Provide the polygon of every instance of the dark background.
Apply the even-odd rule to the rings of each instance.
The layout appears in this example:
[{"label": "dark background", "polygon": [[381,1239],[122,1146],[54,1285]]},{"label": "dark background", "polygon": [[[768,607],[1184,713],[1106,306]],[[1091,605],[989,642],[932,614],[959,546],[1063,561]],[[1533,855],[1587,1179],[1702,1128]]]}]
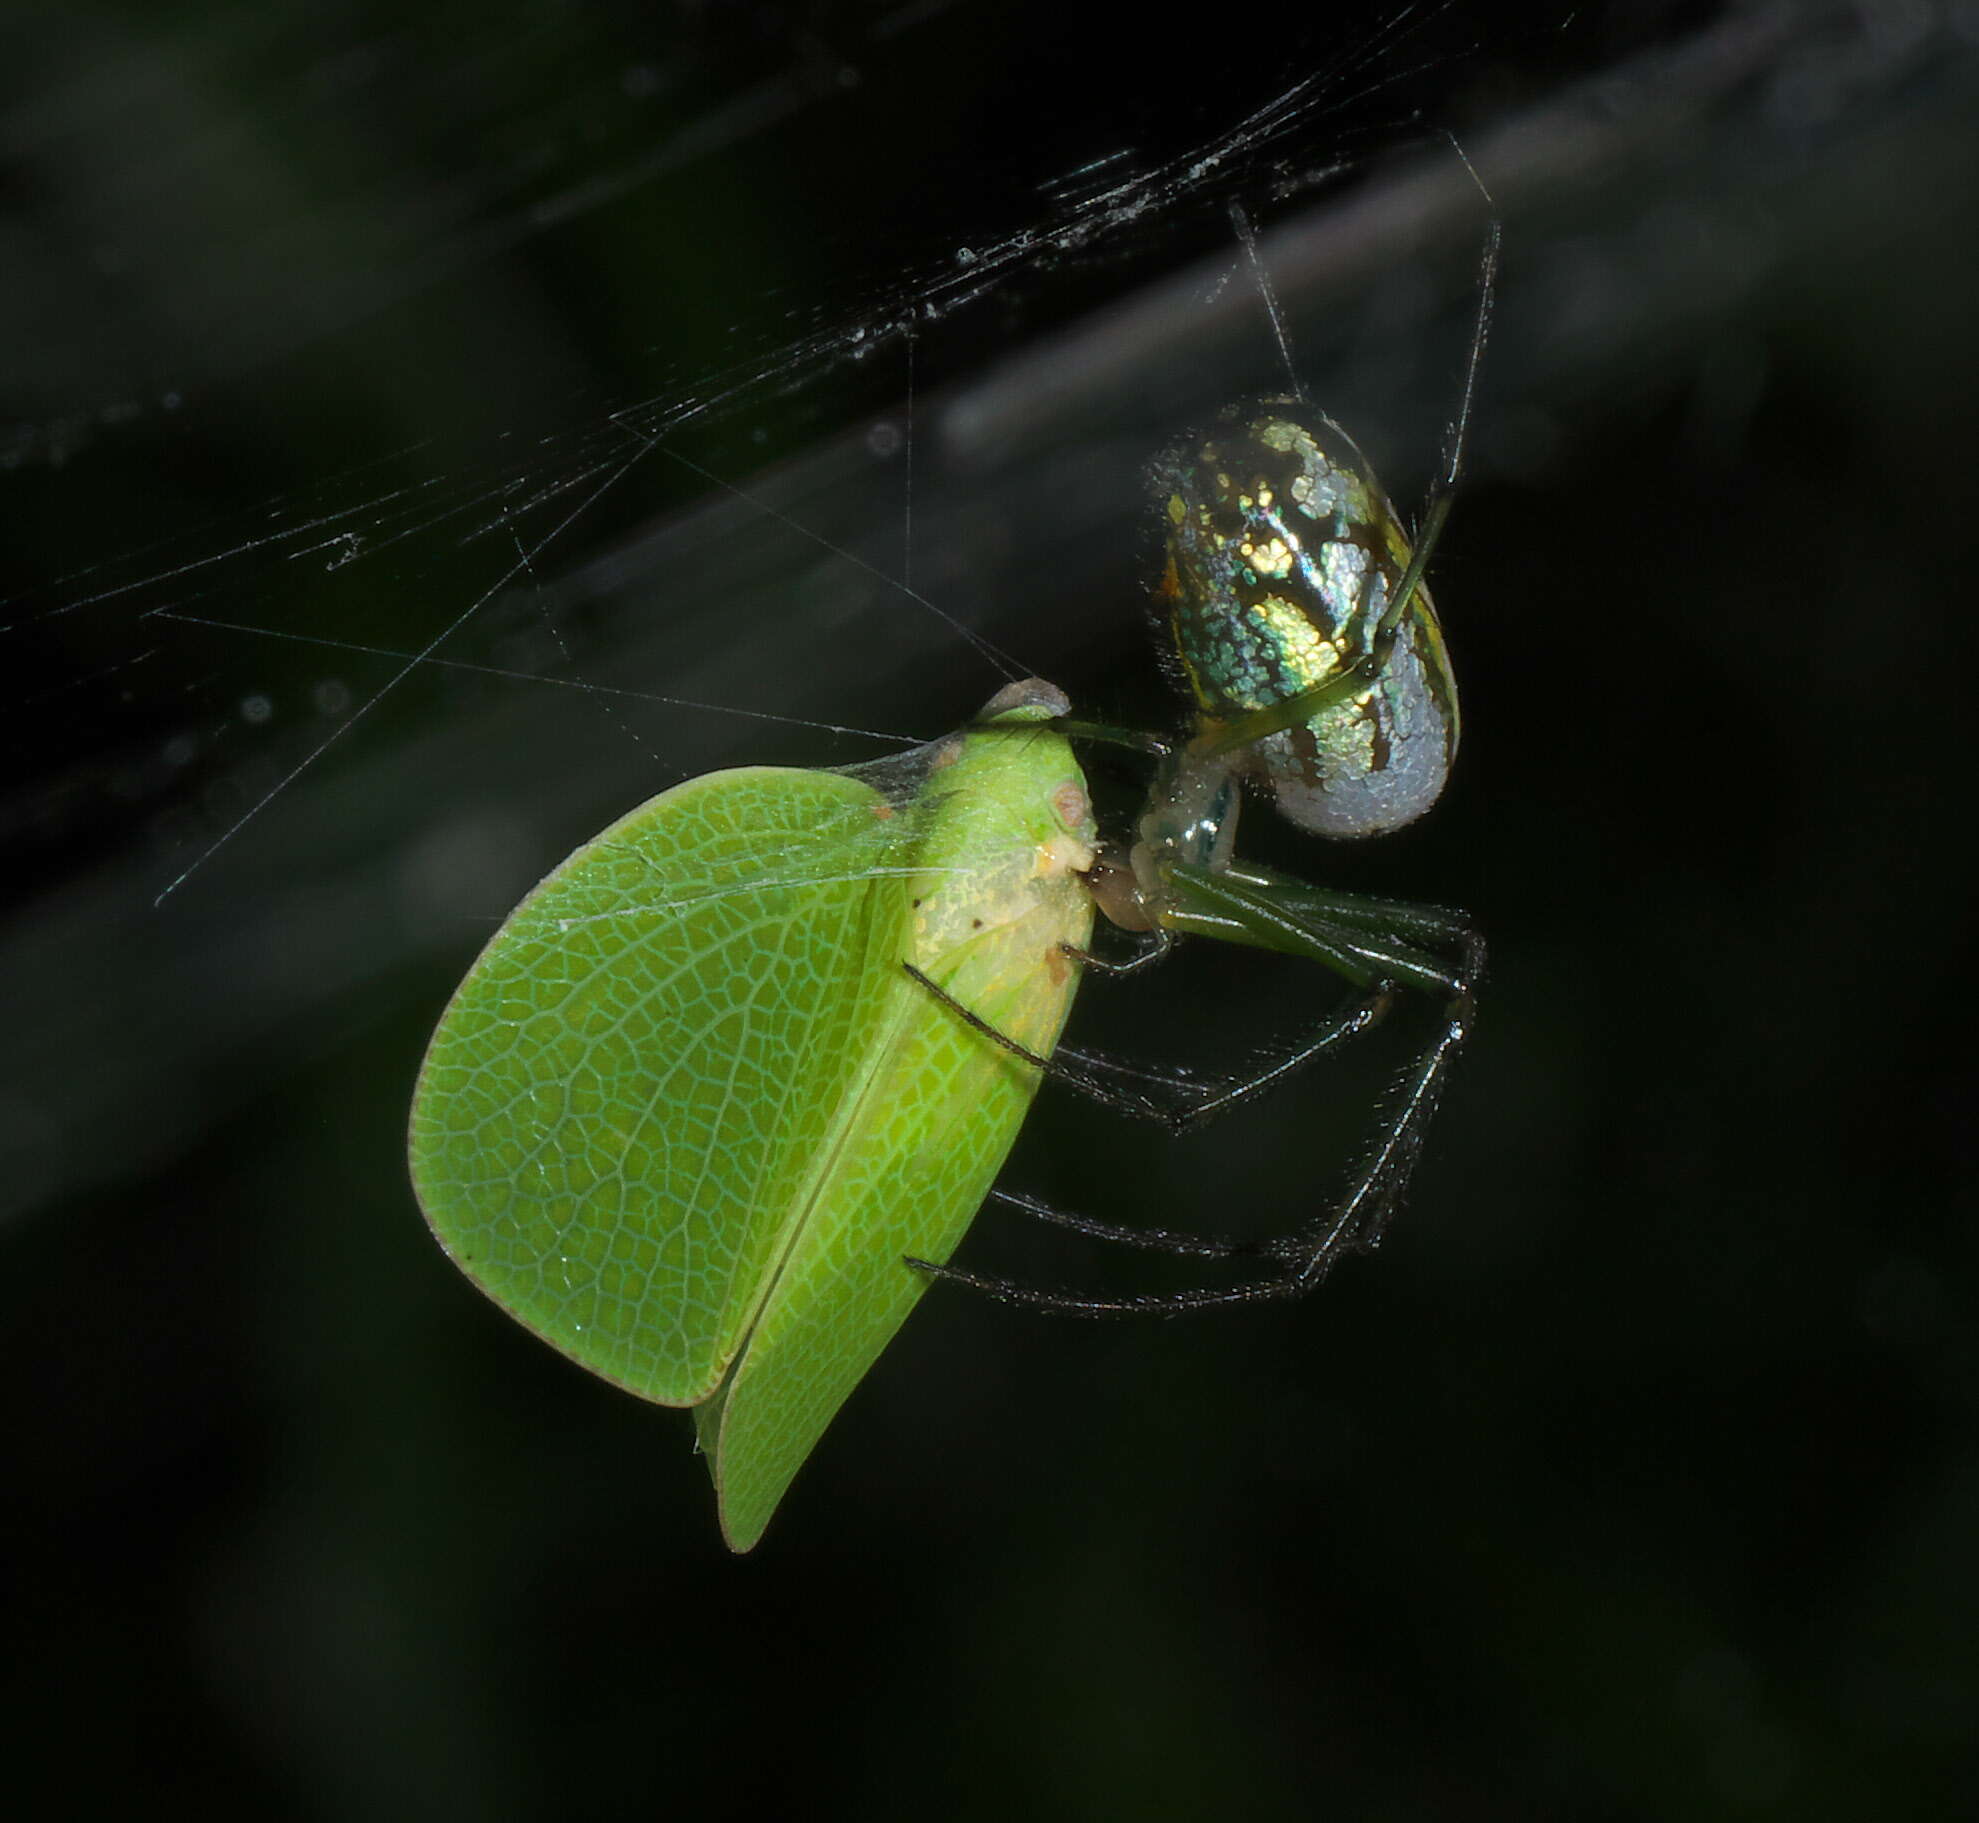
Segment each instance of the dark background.
[{"label": "dark background", "polygon": [[[997,5],[64,5],[9,8],[3,160],[5,1077],[0,1093],[0,1381],[7,1389],[4,1752],[25,1815],[162,1807],[318,1817],[658,1814],[1451,1818],[1943,1817],[1974,1775],[1979,1508],[1968,970],[1979,26],[1969,5],[1225,10],[1183,37],[1130,9]],[[1389,843],[1324,850],[1251,816],[1245,847],[1326,881],[1467,905],[1494,943],[1479,1032],[1391,1240],[1301,1306],[1104,1327],[934,1294],[843,1415],[752,1559],[722,1551],[687,1423],[592,1383],[475,1298],[426,1237],[403,1174],[403,1117],[420,1051],[454,981],[515,897],[582,837],[674,778],[741,759],[837,765],[888,747],[817,723],[929,736],[968,718],[998,674],[896,577],[1109,717],[1171,716],[1142,634],[1146,455],[1221,399],[1283,380],[1226,206],[1257,218],[1306,385],[1366,441],[1401,501],[1420,500],[1462,368],[1483,210],[1434,128],[1459,131],[1503,210],[1506,262],[1465,487],[1435,577],[1465,692],[1465,752],[1436,815]],[[1109,1219],[1286,1228],[1332,1193],[1395,1059],[1378,1051],[1177,1142],[1047,1089],[1007,1180]],[[1199,947],[1150,982],[1088,989],[1077,1041],[1215,1071],[1296,1030],[1309,972]],[[1162,1270],[988,1212],[965,1257],[1049,1283],[1157,1287]]]}]

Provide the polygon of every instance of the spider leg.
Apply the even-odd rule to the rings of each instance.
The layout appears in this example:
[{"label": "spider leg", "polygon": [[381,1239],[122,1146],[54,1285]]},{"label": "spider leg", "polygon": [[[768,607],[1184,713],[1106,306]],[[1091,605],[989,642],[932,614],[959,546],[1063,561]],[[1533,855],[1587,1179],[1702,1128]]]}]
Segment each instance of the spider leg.
[{"label": "spider leg", "polygon": [[1388,1012],[1394,993],[1388,984],[1379,984],[1358,999],[1330,1012],[1306,1041],[1259,1073],[1236,1084],[1208,1090],[1188,1079],[1154,1077],[1171,1091],[1195,1097],[1187,1106],[1165,1108],[1152,1098],[1108,1087],[1091,1073],[1059,1058],[1046,1058],[1014,1040],[960,1002],[911,963],[901,963],[906,973],[966,1024],[1047,1076],[1125,1115],[1162,1124],[1177,1132],[1185,1131],[1276,1085],[1337,1045],[1370,1029]]},{"label": "spider leg", "polygon": [[1131,975],[1165,958],[1174,943],[1172,933],[1158,926],[1146,934],[1146,939],[1134,955],[1121,961],[1102,957],[1091,950],[1070,944],[1060,944],[1061,952],[1088,970],[1112,978],[1119,978]]},{"label": "spider leg", "polygon": [[1374,1247],[1399,1202],[1421,1152],[1424,1135],[1453,1065],[1468,1038],[1474,1019],[1474,984],[1483,968],[1484,946],[1481,937],[1471,932],[1464,941],[1461,984],[1445,1005],[1442,1025],[1400,1080],[1391,1113],[1348,1193],[1317,1221],[1272,1245],[1270,1251],[1289,1267],[1298,1293],[1312,1289],[1343,1254]]},{"label": "spider leg", "polygon": [[935,1277],[973,1289],[1002,1302],[1043,1312],[1101,1318],[1147,1315],[1177,1315],[1198,1310],[1272,1300],[1298,1295],[1298,1289],[1290,1279],[1260,1280],[1231,1287],[1122,1298],[1093,1297],[1070,1291],[1035,1287],[1018,1281],[908,1258],[906,1263]]},{"label": "spider leg", "polygon": [[1030,1196],[1000,1190],[992,1192],[993,1199],[1020,1209],[1045,1222],[1112,1243],[1179,1255],[1210,1258],[1253,1257],[1265,1253],[1270,1243],[1108,1223],[1056,1208]]},{"label": "spider leg", "polygon": [[[1342,1256],[1375,1246],[1401,1198],[1422,1149],[1423,1137],[1451,1069],[1473,1027],[1475,985],[1483,970],[1486,949],[1478,933],[1462,929],[1451,915],[1422,909],[1422,918],[1457,933],[1458,965],[1449,974],[1442,1021],[1398,1082],[1389,1116],[1344,1194],[1308,1224],[1278,1239],[1256,1242],[1104,1223],[1052,1208],[1034,1199],[999,1192],[997,1197],[1047,1221],[1107,1242],[1200,1259],[1263,1258],[1273,1268],[1268,1275],[1231,1285],[1114,1297],[1029,1285],[1014,1279],[914,1259],[908,1265],[1021,1308],[1096,1318],[1173,1314],[1302,1296],[1316,1287]],[[1257,1092],[1278,1078],[1270,1074],[1235,1098]]]},{"label": "spider leg", "polygon": [[926,992],[966,1024],[1011,1055],[1119,1113],[1172,1126],[1173,1116],[1150,1099],[1109,1088],[1084,1071],[1057,1059],[1044,1057],[1013,1039],[957,999],[910,962],[902,961],[902,970]]},{"label": "spider leg", "polygon": [[1206,1121],[1269,1090],[1337,1044],[1371,1030],[1391,1010],[1395,991],[1392,984],[1380,983],[1362,997],[1331,1014],[1307,1043],[1248,1078],[1212,1093],[1186,1112],[1178,1126],[1185,1129]]}]

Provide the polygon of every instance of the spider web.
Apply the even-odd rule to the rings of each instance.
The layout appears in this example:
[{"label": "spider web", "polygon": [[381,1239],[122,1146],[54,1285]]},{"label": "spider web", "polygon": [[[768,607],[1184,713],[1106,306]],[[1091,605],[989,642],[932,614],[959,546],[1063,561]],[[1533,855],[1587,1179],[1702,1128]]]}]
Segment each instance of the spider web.
[{"label": "spider web", "polygon": [[[567,41],[531,12],[451,46],[439,8],[419,35],[375,32],[357,8],[325,24],[263,10],[119,48],[125,64],[51,71],[30,141],[52,150],[92,127],[121,73],[156,131],[115,144],[127,163],[99,176],[97,257],[140,302],[199,333],[147,338],[157,384],[104,399],[101,369],[41,378],[51,409],[15,422],[8,466],[85,488],[89,469],[129,461],[164,499],[46,540],[51,571],[9,589],[4,618],[31,708],[73,694],[83,767],[53,825],[69,844],[100,820],[115,847],[141,826],[166,901],[309,779],[408,694],[408,717],[493,681],[575,690],[649,752],[672,745],[668,711],[702,706],[835,728],[843,666],[794,661],[793,628],[845,630],[872,596],[880,625],[858,630],[892,704],[910,655],[975,678],[936,709],[947,718],[1021,667],[938,593],[912,587],[913,550],[953,534],[911,518],[912,393],[981,366],[986,348],[1175,263],[1229,199],[1268,182],[1295,196],[1337,166],[1343,126],[1393,82],[1412,17],[1377,15],[1345,54],[1191,108],[1188,139],[1114,110],[1054,148],[1073,168],[1028,172],[988,202],[925,200],[880,244],[862,220],[766,285],[743,248],[746,162],[794,146],[808,157],[841,128],[846,89],[908,85],[930,45],[889,65],[890,47],[966,23],[966,9],[934,7],[864,21],[860,58],[795,37],[742,69],[718,37],[643,45],[608,8]],[[252,165],[269,84],[300,79],[326,161],[372,113],[439,110],[432,136],[315,190]],[[738,480],[852,426],[856,466],[881,474],[843,542],[831,501],[765,497]],[[556,318],[552,282],[583,312],[610,254],[651,267],[659,338],[634,346]],[[380,393],[419,386],[404,368],[507,311],[480,364],[441,380],[482,394],[380,410]],[[327,437],[250,424],[247,397],[342,385],[352,397],[319,399]],[[601,621],[640,620],[662,644],[652,667],[593,669]],[[769,198],[773,246],[805,196]],[[771,539],[775,561],[705,546]],[[802,303],[783,288],[839,255]],[[299,472],[263,493],[263,462]],[[128,533],[132,516],[160,522],[156,538]],[[794,564],[805,600],[779,600]],[[247,94],[197,109],[230,83]]]},{"label": "spider web", "polygon": [[846,764],[954,726],[1011,676],[1139,669],[1139,469],[1148,447],[1236,382],[1216,325],[1251,385],[1283,383],[1227,220],[1230,202],[1284,213],[1385,148],[1418,142],[1409,86],[1455,67],[1447,9],[1380,8],[1264,64],[1234,46],[1185,71],[1169,46],[1102,48],[1035,15],[957,5],[772,17],[767,39],[723,18],[656,24],[649,8],[418,9],[410,19],[356,6],[196,9],[30,31],[9,132],[44,231],[10,303],[14,414],[0,447],[18,518],[1,611],[15,779],[5,803],[29,1015],[62,1092],[9,1105],[24,1149],[53,1158],[117,1105],[138,1105],[137,1152],[198,1121],[155,1060],[198,1056],[220,1068],[289,1042],[304,1014],[379,986],[428,955],[465,957],[560,852],[642,796],[726,760]]},{"label": "spider web", "polygon": [[[1151,450],[1229,397],[1287,383],[1228,213],[1239,202],[1258,220],[1302,379],[1355,432],[1404,503],[1431,473],[1469,328],[1482,211],[1458,164],[1422,122],[1457,126],[1495,184],[1586,157],[1588,109],[1549,141],[1532,120],[1487,133],[1496,99],[1627,47],[1555,34],[1494,49],[1462,6],[1377,6],[1253,34],[1123,38],[1116,23],[974,4],[665,14],[646,6],[375,8],[349,3],[25,15],[4,134],[20,197],[5,320],[9,536],[0,607],[7,726],[8,1000],[33,1065],[0,1110],[13,1206],[183,1144],[283,1064],[335,1041],[328,1009],[385,1018],[455,974],[518,896],[574,844],[646,795],[721,763],[852,764],[959,725],[1010,675],[1044,674],[1090,713],[1156,726],[1171,714],[1138,626],[1147,570],[1143,465]],[[1599,265],[1561,230],[1545,305],[1500,328],[1486,389],[1545,357],[1570,391],[1643,369],[1657,283],[1706,310],[1700,273],[1647,242]],[[1670,131],[1760,68],[1782,30],[1738,19],[1626,89]],[[1473,476],[1544,460],[1543,417],[1486,411]],[[1893,40],[1847,65],[1862,83],[1923,53]]]}]

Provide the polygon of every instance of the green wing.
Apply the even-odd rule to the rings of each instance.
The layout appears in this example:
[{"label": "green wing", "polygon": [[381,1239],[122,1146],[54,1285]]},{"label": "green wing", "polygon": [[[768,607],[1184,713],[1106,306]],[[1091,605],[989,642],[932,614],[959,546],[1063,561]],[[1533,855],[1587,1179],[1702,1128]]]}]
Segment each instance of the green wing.
[{"label": "green wing", "polygon": [[[715,1477],[724,1534],[734,1550],[749,1550],[833,1416],[918,1301],[928,1281],[902,1263],[908,1255],[945,1262],[985,1198],[1037,1091],[1039,1071],[973,1028],[906,975],[899,962],[908,959],[984,1020],[1037,1055],[1050,1054],[1070,1006],[1078,970],[1061,946],[1086,942],[1092,902],[1077,872],[1090,864],[1093,832],[1081,774],[1064,739],[1042,728],[974,734],[938,749],[922,792],[918,873],[884,973],[890,983],[881,1033],[849,1091],[830,1162],[738,1362],[718,1398],[696,1417]],[[1027,699],[1018,689],[1018,720],[1063,712],[1062,698]]]},{"label": "green wing", "polygon": [[[1054,1047],[1078,973],[1062,946],[1085,942],[1092,910],[1082,880],[1093,835],[1082,777],[1062,738],[1040,727],[962,736],[858,774],[751,768],[701,777],[651,800],[572,855],[509,918],[472,968],[434,1034],[414,1100],[410,1154],[418,1200],[443,1247],[473,1282],[526,1326],[599,1375],[659,1403],[696,1406],[729,1543],[753,1546],[796,1470],[925,1288],[903,1257],[947,1259],[987,1192],[1037,1088],[1038,1070],[966,1023],[904,973],[909,960],[994,1027],[1038,1055]],[[1059,693],[1033,683],[1007,691],[990,709],[1026,723],[1064,712]]]},{"label": "green wing", "polygon": [[530,1329],[597,1374],[660,1404],[692,1405],[713,1394],[762,1305],[778,1261],[815,1196],[850,1083],[895,1013],[898,935],[909,895],[896,858],[912,829],[879,789],[850,775],[753,767],[696,778],[651,800],[572,854],[509,917],[464,980],[430,1044],[411,1112],[411,1170],[422,1209],[445,1251],[480,1288]]}]

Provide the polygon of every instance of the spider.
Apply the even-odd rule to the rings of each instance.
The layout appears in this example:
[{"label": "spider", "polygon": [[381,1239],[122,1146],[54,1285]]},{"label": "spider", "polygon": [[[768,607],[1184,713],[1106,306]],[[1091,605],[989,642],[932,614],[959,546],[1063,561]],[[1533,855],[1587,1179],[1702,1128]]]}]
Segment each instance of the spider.
[{"label": "spider", "polygon": [[[1119,1110],[1185,1127],[1248,1099],[1380,1021],[1404,992],[1434,998],[1442,1019],[1402,1073],[1376,1140],[1340,1199],[1293,1233],[1263,1243],[1102,1223],[1001,1190],[998,1199],[1093,1238],[1193,1258],[1257,1260],[1264,1270],[1244,1283],[1114,1298],[1049,1288],[916,1259],[910,1266],[1019,1306],[1087,1316],[1171,1313],[1304,1295],[1347,1253],[1373,1246],[1403,1194],[1446,1079],[1470,1032],[1486,946],[1461,913],[1329,890],[1235,857],[1235,833],[1245,783],[1270,791],[1280,813],[1308,832],[1348,840],[1392,832],[1425,813],[1443,790],[1458,743],[1459,717],[1451,665],[1424,578],[1460,479],[1475,389],[1491,319],[1501,237],[1494,206],[1479,268],[1476,314],[1459,402],[1418,530],[1410,536],[1349,432],[1297,394],[1239,403],[1164,452],[1148,471],[1163,523],[1164,565],[1155,593],[1158,640],[1193,709],[1179,738],[1070,718],[1051,724],[1070,737],[1132,749],[1153,761],[1148,795],[1130,838],[1104,849],[1087,882],[1104,916],[1144,941],[1124,962],[1073,952],[1087,968],[1124,976],[1158,961],[1181,936],[1206,937],[1290,954],[1324,965],[1359,991],[1289,1054],[1252,1078],[1200,1098],[1179,1114],[1027,1052],[912,969],[927,989],[990,1039]],[[1254,239],[1240,214],[1237,225],[1263,282]]]}]

